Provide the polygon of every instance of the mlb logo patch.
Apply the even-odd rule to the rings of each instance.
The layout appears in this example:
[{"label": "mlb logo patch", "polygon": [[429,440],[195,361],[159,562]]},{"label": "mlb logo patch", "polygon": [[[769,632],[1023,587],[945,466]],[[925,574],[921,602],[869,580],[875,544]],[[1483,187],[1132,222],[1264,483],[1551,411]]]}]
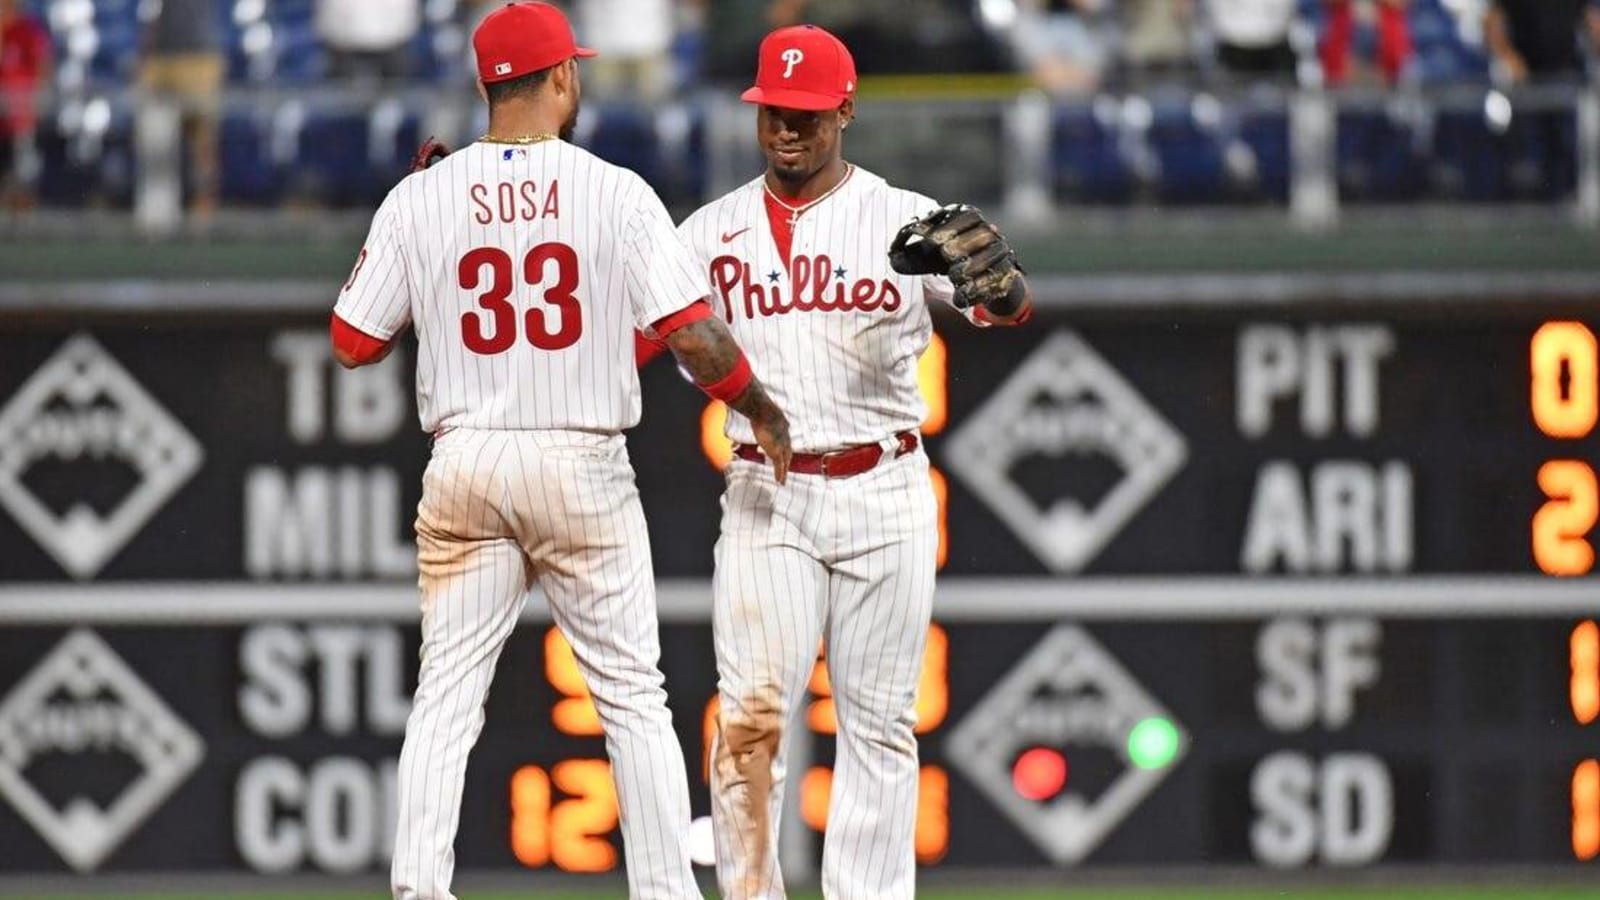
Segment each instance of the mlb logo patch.
[{"label": "mlb logo patch", "polygon": [[512,65],[508,62],[503,62],[495,64],[494,73],[497,75],[508,75],[512,70]]},{"label": "mlb logo patch", "polygon": [[502,155],[502,160],[508,162],[518,158],[527,159],[527,150],[520,148],[508,148],[503,150]]}]

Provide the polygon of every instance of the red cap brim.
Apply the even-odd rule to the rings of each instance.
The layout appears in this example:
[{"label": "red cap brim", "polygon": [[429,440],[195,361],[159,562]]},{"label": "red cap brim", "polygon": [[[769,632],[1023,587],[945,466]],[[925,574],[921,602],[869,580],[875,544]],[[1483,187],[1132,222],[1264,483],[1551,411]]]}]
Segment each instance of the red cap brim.
[{"label": "red cap brim", "polygon": [[599,55],[598,51],[585,47],[579,46],[575,48],[575,56],[581,58],[591,58]]},{"label": "red cap brim", "polygon": [[790,89],[766,89],[759,87],[752,87],[742,93],[740,99],[747,103],[810,111],[824,111],[838,109],[847,97],[833,96],[813,92]]}]

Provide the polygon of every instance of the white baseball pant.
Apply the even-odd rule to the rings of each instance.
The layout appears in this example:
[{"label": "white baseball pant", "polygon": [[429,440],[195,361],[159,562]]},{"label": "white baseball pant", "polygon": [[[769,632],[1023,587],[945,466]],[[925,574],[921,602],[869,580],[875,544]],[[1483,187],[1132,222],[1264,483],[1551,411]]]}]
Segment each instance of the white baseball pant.
[{"label": "white baseball pant", "polygon": [[603,725],[617,793],[630,897],[640,900],[699,898],[685,842],[690,817],[684,757],[673,728],[658,663],[660,650],[653,577],[646,526],[623,436],[567,431],[502,431],[457,429],[438,438],[427,468],[417,521],[423,638],[419,681],[399,763],[398,829],[392,869],[395,900],[455,900],[450,888],[467,756],[484,726],[484,704],[502,647],[518,620],[528,590],[537,582],[574,653]]},{"label": "white baseball pant", "polygon": [[721,710],[713,754],[712,783],[719,884],[725,900],[785,897],[776,852],[788,734],[824,637],[839,730],[822,865],[822,894],[831,900],[911,900],[915,890],[914,840],[919,775],[914,704],[932,607],[937,548],[937,510],[925,456],[920,450],[853,477],[838,479],[792,473],[786,486],[778,487],[768,466],[735,458],[728,470],[722,529],[715,553],[714,622]]}]

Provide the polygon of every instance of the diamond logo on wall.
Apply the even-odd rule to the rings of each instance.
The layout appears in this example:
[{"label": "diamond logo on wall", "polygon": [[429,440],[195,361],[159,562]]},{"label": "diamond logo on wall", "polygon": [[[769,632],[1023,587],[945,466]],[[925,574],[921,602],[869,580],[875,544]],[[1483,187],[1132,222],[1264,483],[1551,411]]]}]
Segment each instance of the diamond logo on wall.
[{"label": "diamond logo on wall", "polygon": [[991,398],[952,435],[944,450],[947,464],[1051,570],[1073,573],[1083,568],[1181,468],[1188,454],[1184,438],[1082,339],[1068,331],[1056,331],[1033,352]]},{"label": "diamond logo on wall", "polygon": [[[92,578],[199,468],[204,454],[196,439],[90,336],[75,335],[26,382],[0,411],[0,504],[70,574],[81,579]],[[70,477],[74,468],[96,465],[115,468],[107,477]],[[82,492],[87,485],[113,485],[120,493],[90,497]],[[54,475],[52,491],[40,486],[47,475]]]},{"label": "diamond logo on wall", "polygon": [[[1172,716],[1085,630],[1062,624],[1045,636],[953,729],[946,744],[952,763],[1058,865],[1073,865],[1085,859],[1175,767],[1187,750],[1189,737]],[[1020,758],[1041,751],[1062,760],[1062,779],[1054,796],[1027,798],[1016,785]],[[1096,757],[1105,761],[1098,772],[1065,777],[1065,760],[1086,760]]]},{"label": "diamond logo on wall", "polygon": [[[4,797],[75,870],[92,871],[156,810],[201,762],[205,751],[201,739],[93,632],[79,629],[69,635],[0,702],[0,796]],[[116,772],[129,759],[133,770],[125,782],[118,778],[107,791],[104,778],[74,778],[87,768]]]}]

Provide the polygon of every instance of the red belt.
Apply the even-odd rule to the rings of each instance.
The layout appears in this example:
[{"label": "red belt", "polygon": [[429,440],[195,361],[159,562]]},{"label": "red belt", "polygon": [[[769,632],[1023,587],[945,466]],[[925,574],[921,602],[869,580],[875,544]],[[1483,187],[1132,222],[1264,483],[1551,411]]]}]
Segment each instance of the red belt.
[{"label": "red belt", "polygon": [[[797,453],[793,455],[790,468],[792,472],[834,478],[850,477],[871,470],[885,458],[885,446],[878,444],[866,444],[825,453]],[[919,445],[918,434],[910,431],[903,431],[894,435],[895,444],[893,458],[899,458],[916,450]],[[764,462],[765,458],[757,446],[736,443],[732,451],[739,458],[755,462]]]}]

